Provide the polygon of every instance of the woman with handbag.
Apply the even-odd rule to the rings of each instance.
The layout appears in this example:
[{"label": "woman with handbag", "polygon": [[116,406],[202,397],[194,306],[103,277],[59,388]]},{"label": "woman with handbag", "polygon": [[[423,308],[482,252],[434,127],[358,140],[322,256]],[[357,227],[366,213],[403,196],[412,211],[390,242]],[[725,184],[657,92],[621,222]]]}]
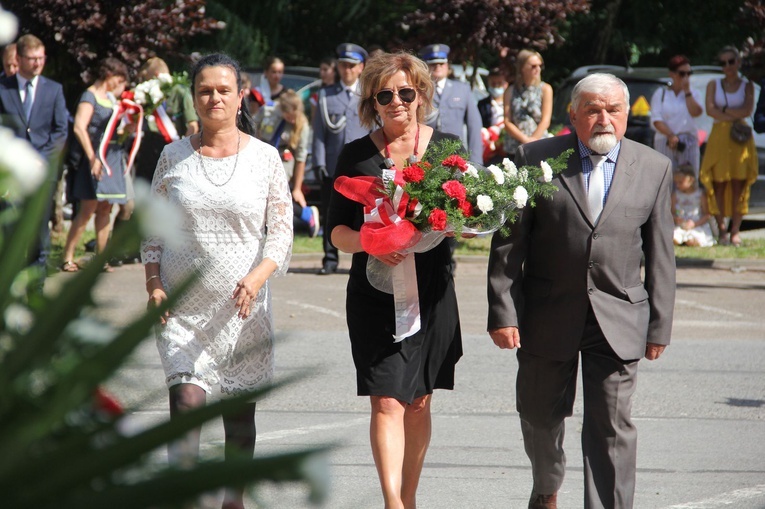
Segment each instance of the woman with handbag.
[{"label": "woman with handbag", "polygon": [[[707,191],[710,212],[715,216],[719,230],[719,244],[741,246],[739,231],[743,217],[748,211],[750,188],[758,176],[758,159],[751,128],[745,120],[752,114],[754,103],[754,88],[751,82],[739,75],[740,59],[738,50],[732,46],[726,46],[718,54],[724,74],[723,79],[710,81],[707,86],[706,97],[706,113],[715,119],[700,170],[700,179]],[[731,218],[726,228],[725,218]]]}]

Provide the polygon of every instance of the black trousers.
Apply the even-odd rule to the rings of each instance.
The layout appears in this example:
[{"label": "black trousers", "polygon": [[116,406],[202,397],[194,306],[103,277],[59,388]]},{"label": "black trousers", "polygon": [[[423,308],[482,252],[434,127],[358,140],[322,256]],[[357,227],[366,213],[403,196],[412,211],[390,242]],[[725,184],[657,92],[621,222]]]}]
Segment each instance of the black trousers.
[{"label": "black trousers", "polygon": [[330,243],[331,233],[328,229],[328,212],[334,181],[333,177],[323,176],[321,188],[321,204],[320,213],[323,230],[323,244],[324,256],[322,262],[323,266],[332,265],[337,266],[339,259],[338,250]]}]

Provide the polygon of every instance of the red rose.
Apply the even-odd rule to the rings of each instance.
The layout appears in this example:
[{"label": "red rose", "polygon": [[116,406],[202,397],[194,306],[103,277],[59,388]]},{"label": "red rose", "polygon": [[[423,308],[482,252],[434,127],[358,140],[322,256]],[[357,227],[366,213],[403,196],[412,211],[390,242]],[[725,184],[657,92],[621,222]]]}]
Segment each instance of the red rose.
[{"label": "red rose", "polygon": [[441,231],[445,230],[447,222],[447,216],[445,211],[441,209],[436,208],[431,211],[429,216],[428,221],[432,226],[434,230]]},{"label": "red rose", "polygon": [[130,101],[134,100],[134,91],[129,91],[131,90],[127,91],[123,91],[122,95],[121,93],[121,98],[123,99],[132,100]]},{"label": "red rose", "polygon": [[465,200],[459,203],[459,207],[465,217],[472,217],[473,215],[473,207],[472,205],[469,201]]},{"label": "red rose", "polygon": [[442,188],[449,197],[456,199],[461,202],[465,200],[466,196],[466,190],[464,186],[458,181],[454,180],[450,180],[442,184]]},{"label": "red rose", "polygon": [[467,162],[460,156],[455,154],[448,157],[442,162],[442,166],[449,167],[457,167],[461,172],[465,172],[467,169]]},{"label": "red rose", "polygon": [[416,183],[421,181],[424,179],[425,173],[423,169],[416,165],[412,165],[407,167],[403,171],[403,177],[406,182],[411,182]]}]

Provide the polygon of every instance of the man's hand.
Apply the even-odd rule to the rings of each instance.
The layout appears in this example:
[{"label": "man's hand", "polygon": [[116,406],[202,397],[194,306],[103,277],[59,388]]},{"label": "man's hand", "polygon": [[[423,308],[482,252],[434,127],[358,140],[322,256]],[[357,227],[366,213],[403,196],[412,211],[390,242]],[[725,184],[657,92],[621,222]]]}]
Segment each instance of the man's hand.
[{"label": "man's hand", "polygon": [[519,331],[517,327],[505,327],[502,328],[490,330],[489,333],[492,339],[497,346],[502,349],[508,349],[519,348],[521,347]]},{"label": "man's hand", "polygon": [[653,343],[647,343],[645,355],[646,359],[650,360],[654,360],[658,359],[665,349],[667,345],[661,345]]}]

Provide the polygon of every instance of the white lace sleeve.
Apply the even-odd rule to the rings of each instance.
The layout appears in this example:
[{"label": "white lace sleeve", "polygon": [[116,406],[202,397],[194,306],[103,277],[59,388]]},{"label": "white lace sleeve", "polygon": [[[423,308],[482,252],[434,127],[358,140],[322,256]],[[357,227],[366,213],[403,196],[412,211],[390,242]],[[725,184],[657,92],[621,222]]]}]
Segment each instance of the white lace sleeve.
[{"label": "white lace sleeve", "polygon": [[291,256],[293,236],[293,215],[292,198],[287,179],[278,152],[269,146],[267,163],[270,173],[269,187],[266,210],[266,221],[267,235],[263,251],[263,258],[267,257],[276,262],[278,268],[274,275],[282,275],[286,274]]},{"label": "white lace sleeve", "polygon": [[[152,182],[152,199],[163,200],[167,200],[167,189],[165,185],[165,176],[170,168],[171,164],[167,147],[161,153]],[[141,244],[141,258],[143,264],[152,263],[160,263],[163,247],[163,241],[160,237],[154,236],[149,236],[144,239]]]}]

